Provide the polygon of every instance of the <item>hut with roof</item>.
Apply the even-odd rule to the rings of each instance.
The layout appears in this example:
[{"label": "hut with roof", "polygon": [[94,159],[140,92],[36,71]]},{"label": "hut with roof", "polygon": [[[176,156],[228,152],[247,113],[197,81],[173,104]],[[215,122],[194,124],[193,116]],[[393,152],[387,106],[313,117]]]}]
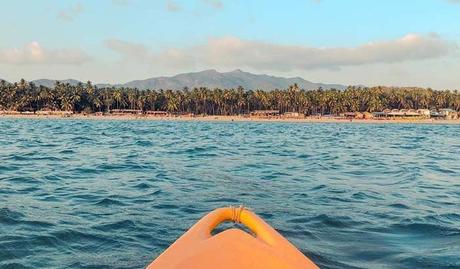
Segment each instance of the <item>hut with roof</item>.
[{"label": "hut with roof", "polygon": [[251,116],[262,117],[267,117],[278,116],[280,115],[280,111],[278,110],[256,110],[251,112]]},{"label": "hut with roof", "polygon": [[150,116],[163,117],[169,116],[170,114],[169,112],[165,111],[158,111],[148,110],[150,111],[146,111],[145,113]]},{"label": "hut with roof", "polygon": [[440,115],[445,119],[451,120],[459,118],[458,117],[458,115],[457,111],[454,110],[449,108],[444,108],[439,110]]},{"label": "hut with roof", "polygon": [[285,112],[283,115],[283,117],[290,118],[296,118],[300,117],[300,113],[298,112]]},{"label": "hut with roof", "polygon": [[110,114],[115,115],[137,115],[142,114],[142,110],[128,109],[113,109],[109,111]]}]

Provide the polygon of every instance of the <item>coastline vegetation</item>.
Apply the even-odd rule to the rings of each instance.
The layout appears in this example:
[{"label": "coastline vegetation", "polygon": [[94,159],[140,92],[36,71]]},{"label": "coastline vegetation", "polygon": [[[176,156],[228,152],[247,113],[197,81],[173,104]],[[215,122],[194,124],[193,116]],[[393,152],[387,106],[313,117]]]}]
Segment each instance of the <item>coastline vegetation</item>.
[{"label": "coastline vegetation", "polygon": [[114,109],[133,109],[145,111],[157,111],[162,110],[174,113],[187,113],[211,115],[232,115],[245,114],[255,110],[274,109],[284,112],[297,112],[309,115],[316,114],[337,114],[345,112],[361,111],[373,112],[385,109],[433,109],[450,108],[460,112],[460,92],[456,90],[452,91],[447,90],[439,91],[428,88],[400,87],[349,87],[344,90],[329,89],[304,90],[293,84],[287,89],[267,91],[261,90],[246,90],[240,87],[235,89],[211,89],[203,87],[190,89],[186,88],[179,90],[142,90],[130,88],[121,88],[109,87],[99,88],[90,82],[73,85],[56,82],[55,87],[51,88],[40,86],[22,80],[15,83],[0,82],[0,110],[25,111],[55,110],[70,111],[77,113],[88,113],[105,112]]}]

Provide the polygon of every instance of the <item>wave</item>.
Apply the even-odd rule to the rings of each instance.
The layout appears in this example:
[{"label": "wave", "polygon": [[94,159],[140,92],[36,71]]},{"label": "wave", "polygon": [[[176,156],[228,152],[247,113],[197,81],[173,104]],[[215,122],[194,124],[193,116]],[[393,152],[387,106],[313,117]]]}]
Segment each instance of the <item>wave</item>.
[{"label": "wave", "polygon": [[21,268],[139,268],[144,266],[167,247],[202,216],[216,207],[242,204],[254,210],[323,268],[459,268],[460,206],[458,126],[431,125],[419,126],[406,125],[261,123],[151,122],[142,121],[28,120],[0,120],[0,126],[0,145],[0,267]]}]

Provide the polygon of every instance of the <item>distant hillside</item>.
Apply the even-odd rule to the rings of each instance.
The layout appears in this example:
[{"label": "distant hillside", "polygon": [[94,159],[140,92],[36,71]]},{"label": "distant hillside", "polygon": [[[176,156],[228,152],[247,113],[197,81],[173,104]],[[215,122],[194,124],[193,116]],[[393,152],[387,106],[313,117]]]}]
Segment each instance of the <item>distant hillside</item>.
[{"label": "distant hillside", "polygon": [[[39,80],[35,80],[31,81],[36,85],[39,86],[41,85],[49,88],[53,88],[55,85],[56,80],[44,79],[37,79]],[[79,85],[77,84],[81,82],[80,81],[72,79],[68,79],[64,80],[60,80],[58,81],[64,84],[69,83],[69,84],[74,86]]]},{"label": "distant hillside", "polygon": [[[118,87],[126,87],[142,89],[182,89],[186,87],[192,88],[197,87],[220,88],[236,88],[240,86],[246,89],[261,89],[266,90],[281,89],[285,89],[291,85],[298,83],[299,87],[307,90],[316,89],[320,87],[324,89],[329,89],[333,88],[340,89],[345,89],[346,85],[334,84],[314,83],[298,77],[290,78],[278,77],[262,74],[254,74],[238,70],[221,73],[215,70],[204,70],[206,71],[180,74],[170,77],[156,77],[143,80],[137,80],[121,84],[112,85]],[[47,79],[41,79],[33,81],[36,85],[41,85],[49,87],[54,87],[56,81]],[[72,85],[77,85],[80,81],[71,79],[60,81],[63,83],[68,83]],[[112,86],[111,84],[95,84],[99,87],[107,87]]]},{"label": "distant hillside", "polygon": [[181,89],[185,87],[191,88],[196,87],[221,88],[236,88],[240,86],[246,89],[262,89],[267,90],[280,89],[284,89],[293,84],[296,83],[302,88],[307,89],[316,89],[319,87],[326,89],[334,88],[343,89],[347,86],[336,84],[332,84],[314,83],[303,79],[299,77],[291,78],[287,78],[264,75],[259,75],[237,70],[231,72],[221,73],[215,70],[206,70],[200,72],[179,74],[171,77],[161,77],[132,81],[124,84],[121,86],[129,87],[133,87],[141,89]]}]

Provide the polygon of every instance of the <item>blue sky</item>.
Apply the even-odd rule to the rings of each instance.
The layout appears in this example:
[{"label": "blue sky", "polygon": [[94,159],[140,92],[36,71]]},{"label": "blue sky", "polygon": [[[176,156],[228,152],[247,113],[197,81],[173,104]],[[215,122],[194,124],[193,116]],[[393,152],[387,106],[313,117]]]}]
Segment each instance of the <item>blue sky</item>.
[{"label": "blue sky", "polygon": [[223,72],[238,68],[252,72],[286,76],[300,76],[313,81],[330,82],[349,84],[420,86],[439,88],[460,88],[458,44],[460,40],[460,0],[427,0],[407,1],[385,0],[304,0],[300,1],[186,0],[60,0],[11,0],[2,2],[0,46],[0,77],[8,80],[48,78],[58,79],[73,78],[98,82],[118,82],[213,68]]}]

